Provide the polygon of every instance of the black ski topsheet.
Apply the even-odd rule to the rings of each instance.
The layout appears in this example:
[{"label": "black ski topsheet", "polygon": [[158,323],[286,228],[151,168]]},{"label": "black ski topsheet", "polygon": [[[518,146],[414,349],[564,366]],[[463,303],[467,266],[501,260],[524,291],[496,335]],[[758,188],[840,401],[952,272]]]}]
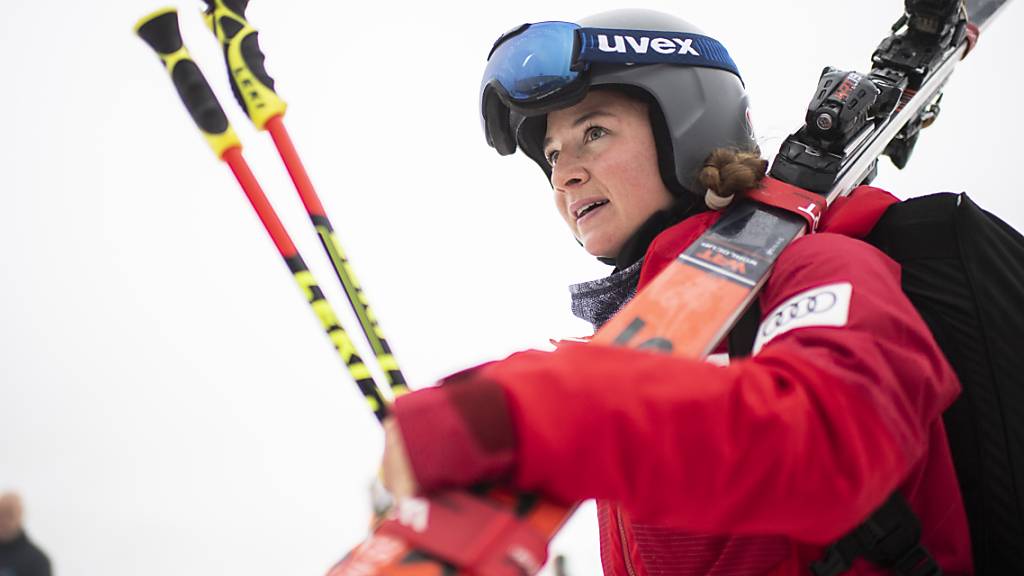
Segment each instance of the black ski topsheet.
[{"label": "black ski topsheet", "polygon": [[1005,6],[1009,0],[966,0],[966,4],[969,21],[980,28],[984,28],[991,19],[993,15]]}]

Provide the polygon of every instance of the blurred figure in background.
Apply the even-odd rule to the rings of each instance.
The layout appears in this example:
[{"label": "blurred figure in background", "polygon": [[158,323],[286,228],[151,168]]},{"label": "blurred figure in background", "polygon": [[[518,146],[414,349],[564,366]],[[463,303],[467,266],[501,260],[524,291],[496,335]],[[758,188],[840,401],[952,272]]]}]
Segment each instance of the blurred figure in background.
[{"label": "blurred figure in background", "polygon": [[36,545],[29,540],[22,526],[22,520],[23,512],[21,499],[16,493],[5,493],[0,496],[0,576],[51,576],[51,568],[49,559]]}]

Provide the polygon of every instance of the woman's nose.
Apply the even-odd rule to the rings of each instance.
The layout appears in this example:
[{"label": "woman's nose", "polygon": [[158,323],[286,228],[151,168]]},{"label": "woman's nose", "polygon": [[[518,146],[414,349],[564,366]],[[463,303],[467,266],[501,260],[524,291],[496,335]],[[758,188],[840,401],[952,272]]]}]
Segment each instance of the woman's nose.
[{"label": "woman's nose", "polygon": [[589,173],[584,164],[579,158],[572,157],[568,154],[562,153],[552,171],[552,180],[556,189],[565,190],[581,186],[589,180]]}]

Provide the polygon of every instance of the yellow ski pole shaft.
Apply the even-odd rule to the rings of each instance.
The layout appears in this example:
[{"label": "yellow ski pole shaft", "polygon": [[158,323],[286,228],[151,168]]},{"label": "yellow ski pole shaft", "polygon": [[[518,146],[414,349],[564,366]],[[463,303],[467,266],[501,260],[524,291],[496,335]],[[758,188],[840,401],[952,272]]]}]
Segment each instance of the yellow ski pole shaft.
[{"label": "yellow ski pole shaft", "polygon": [[231,84],[236,99],[257,128],[269,132],[291,177],[294,184],[364,333],[394,395],[398,396],[408,391],[405,379],[369,302],[337,237],[298,153],[285,127],[283,120],[287,105],[276,93],[273,80],[264,68],[265,57],[259,46],[258,33],[245,17],[248,0],[204,0],[208,7],[204,13],[208,26],[222,44]]},{"label": "yellow ski pole shaft", "polygon": [[215,95],[185,46],[180,33],[177,11],[171,7],[155,12],[141,19],[134,30],[161,58],[185,106],[216,155],[228,164],[324,329],[377,418],[382,422],[388,414],[388,408],[380,390],[333,311],[242,155],[240,141],[231,127]]}]

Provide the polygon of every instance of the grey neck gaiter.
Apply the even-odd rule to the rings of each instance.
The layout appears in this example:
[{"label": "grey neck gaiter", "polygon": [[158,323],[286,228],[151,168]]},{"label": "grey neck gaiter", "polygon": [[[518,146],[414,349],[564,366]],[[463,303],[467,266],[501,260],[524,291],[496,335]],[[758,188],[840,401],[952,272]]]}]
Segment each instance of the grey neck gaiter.
[{"label": "grey neck gaiter", "polygon": [[592,324],[596,331],[626,304],[636,293],[643,261],[642,259],[630,266],[603,278],[569,286],[571,298],[571,308],[574,315]]}]

